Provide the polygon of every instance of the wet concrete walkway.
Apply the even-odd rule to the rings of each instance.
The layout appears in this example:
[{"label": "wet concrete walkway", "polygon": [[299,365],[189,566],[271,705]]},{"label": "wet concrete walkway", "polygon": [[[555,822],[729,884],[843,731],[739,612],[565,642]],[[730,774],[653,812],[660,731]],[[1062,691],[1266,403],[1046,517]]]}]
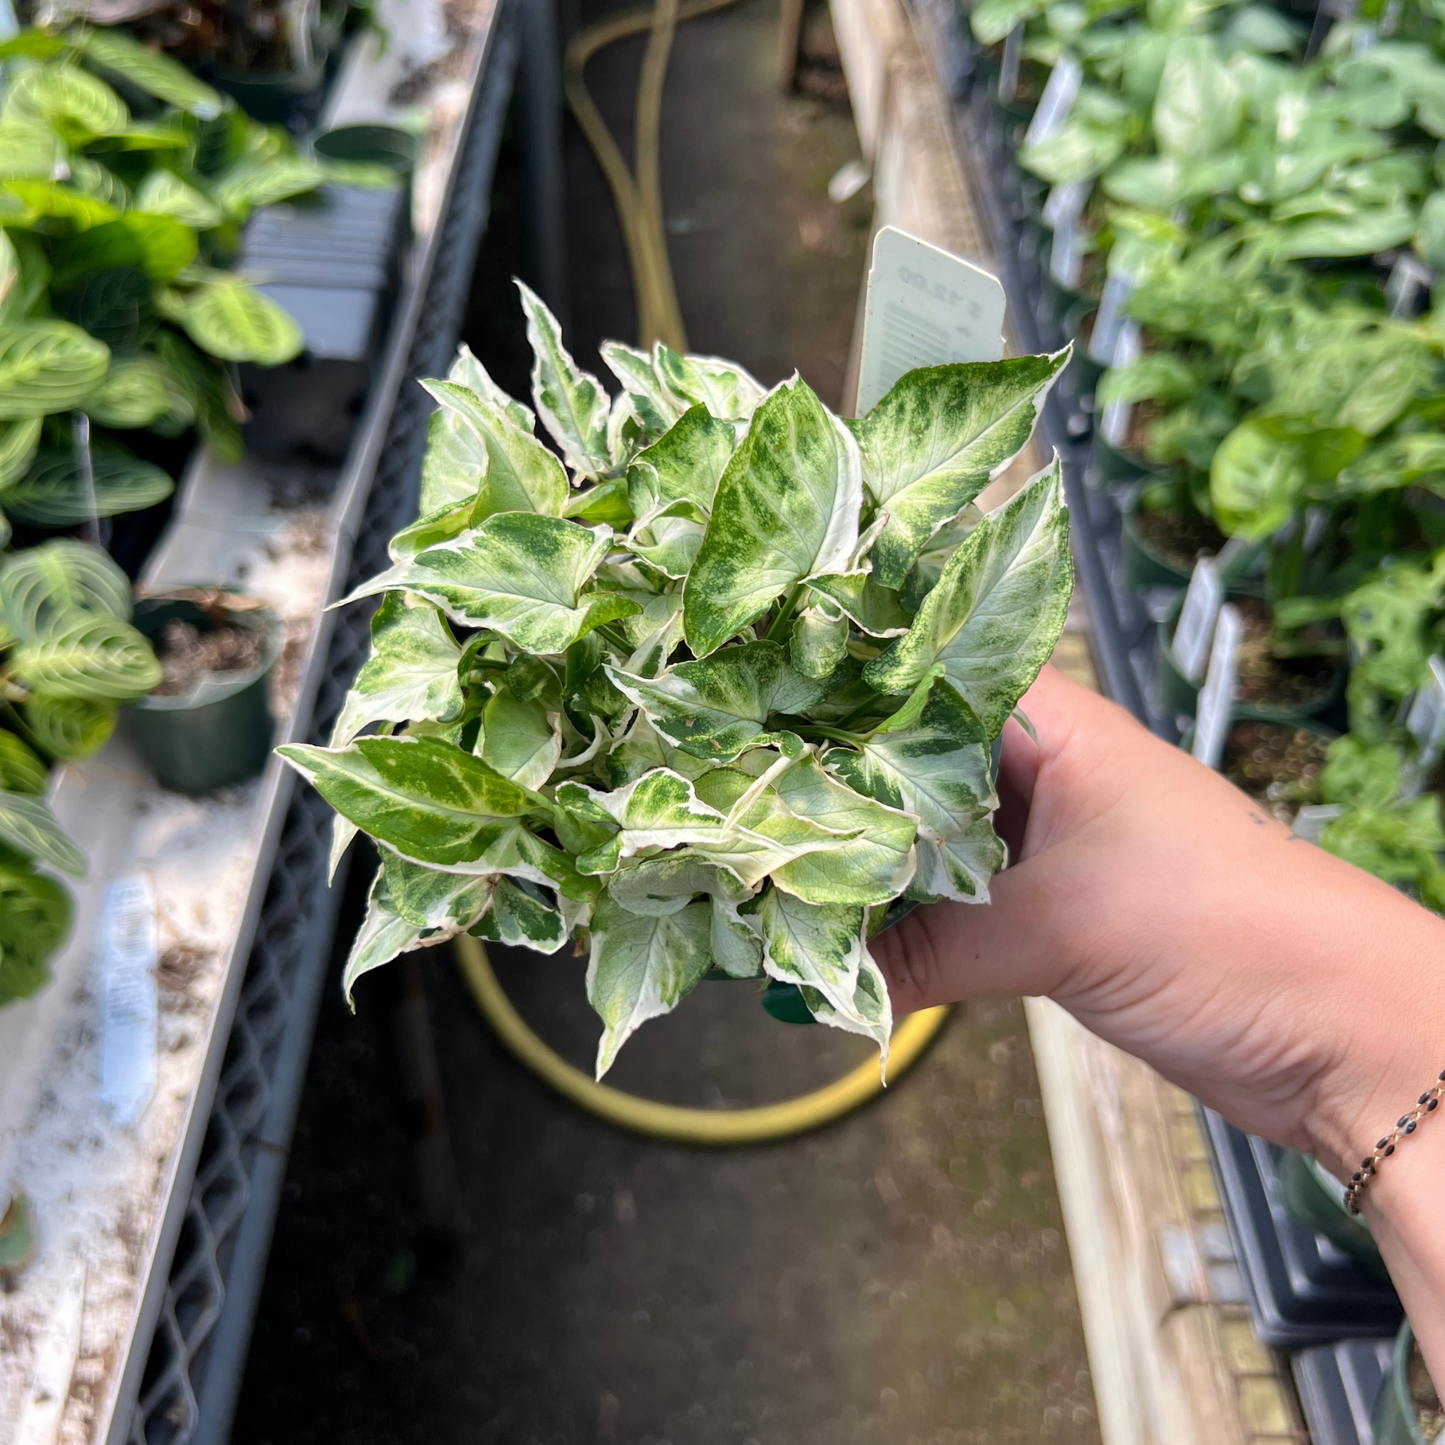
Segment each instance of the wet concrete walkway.
[{"label": "wet concrete walkway", "polygon": [[[511,1061],[480,1021],[446,953],[425,954],[425,969],[469,1225],[467,1246],[452,1258],[434,1257],[423,1239],[381,983],[363,982],[354,1019],[331,992],[323,1011],[234,1438],[239,1445],[579,1445],[592,1441],[632,1445],[973,1445],[1098,1439],[1079,1316],[1022,1010],[1015,1000],[961,1008],[918,1069],[877,1104],[822,1133],[774,1147],[712,1153],[633,1138],[576,1112]],[[830,404],[840,396],[867,236],[869,196],[833,207],[825,183],[858,144],[828,62],[826,15],[811,17],[809,96],[782,97],[773,83],[776,0],[751,0],[680,30],[666,96],[664,170],[671,253],[693,348],[736,357],[771,384],[798,367]],[[860,1041],[821,1028],[791,1029],[766,1018],[750,985],[708,985],[631,1041],[609,1082],[658,1099],[712,1106],[772,1101],[830,1081],[866,1055]],[[632,304],[618,234],[603,181],[577,133],[568,129],[568,198],[572,335],[579,358],[592,364],[602,336],[631,338]],[[467,320],[467,335],[504,385],[525,388],[525,356],[505,278],[520,262],[518,166],[508,151]],[[596,1045],[579,960],[522,954],[496,960],[507,989],[539,1033],[582,1066]],[[588,77],[624,148],[640,43],[599,56]],[[361,899],[353,886],[342,928],[349,936]]]}]

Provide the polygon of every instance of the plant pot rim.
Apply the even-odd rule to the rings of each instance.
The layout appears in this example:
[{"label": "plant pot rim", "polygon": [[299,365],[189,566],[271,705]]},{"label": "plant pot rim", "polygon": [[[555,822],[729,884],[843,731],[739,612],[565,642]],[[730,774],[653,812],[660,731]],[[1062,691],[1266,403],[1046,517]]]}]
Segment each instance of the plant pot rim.
[{"label": "plant pot rim", "polygon": [[[128,704],[136,710],[151,712],[175,712],[205,708],[233,697],[270,672],[280,655],[284,642],[281,619],[271,606],[265,605],[247,613],[235,614],[228,619],[232,625],[261,631],[265,638],[261,661],[253,668],[233,673],[207,673],[186,693],[160,695],[150,694]],[[137,600],[141,603],[191,602],[190,598],[178,594],[200,590],[212,590],[240,596],[226,589],[197,584],[192,586],[179,586],[160,593],[149,593]],[[225,683],[216,683],[201,694],[200,689],[217,678],[226,678]]]}]

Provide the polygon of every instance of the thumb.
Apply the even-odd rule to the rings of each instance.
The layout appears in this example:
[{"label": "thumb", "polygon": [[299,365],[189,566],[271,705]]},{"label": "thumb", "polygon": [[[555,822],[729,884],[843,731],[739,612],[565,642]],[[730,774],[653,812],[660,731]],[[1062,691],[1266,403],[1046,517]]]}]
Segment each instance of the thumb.
[{"label": "thumb", "polygon": [[1058,873],[1037,858],[1023,862],[994,877],[989,904],[941,902],[917,910],[869,942],[869,950],[885,976],[896,1015],[983,994],[1048,995],[1065,986],[1074,964],[1067,925],[1059,926],[1070,914]]}]

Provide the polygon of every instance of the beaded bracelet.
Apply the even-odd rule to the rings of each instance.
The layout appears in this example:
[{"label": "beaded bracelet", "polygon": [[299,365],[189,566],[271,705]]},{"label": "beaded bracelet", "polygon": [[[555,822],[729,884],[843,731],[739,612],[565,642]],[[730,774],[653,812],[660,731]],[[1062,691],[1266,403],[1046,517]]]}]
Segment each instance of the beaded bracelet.
[{"label": "beaded bracelet", "polygon": [[1350,1214],[1360,1214],[1360,1200],[1383,1160],[1394,1154],[1397,1145],[1416,1130],[1420,1122],[1439,1107],[1445,1094],[1445,1071],[1441,1071],[1435,1086],[1420,1096],[1416,1108],[1400,1117],[1394,1130],[1387,1136],[1379,1140],[1372,1154],[1363,1160],[1360,1169],[1353,1174],[1345,1195],[1346,1208]]}]

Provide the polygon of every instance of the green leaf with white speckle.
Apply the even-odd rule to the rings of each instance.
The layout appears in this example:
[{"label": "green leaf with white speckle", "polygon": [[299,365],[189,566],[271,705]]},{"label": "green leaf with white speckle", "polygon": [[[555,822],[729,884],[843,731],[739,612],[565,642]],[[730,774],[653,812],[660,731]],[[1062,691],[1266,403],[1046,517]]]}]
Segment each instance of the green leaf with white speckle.
[{"label": "green leaf with white speckle", "polygon": [[588,998],[605,1025],[597,1056],[596,1075],[599,1079],[609,1070],[622,1044],[643,1022],[667,1013],[701,980],[710,963],[711,910],[707,903],[693,903],[678,912],[661,916],[632,914],[605,894],[598,904],[592,924],[592,941],[587,980]]},{"label": "green leaf with white speckle", "polygon": [[546,954],[554,954],[566,943],[569,930],[561,912],[528,889],[504,877],[495,878],[490,905],[481,918],[469,931],[480,938],[514,947],[523,947]]},{"label": "green leaf with white speckle", "polygon": [[577,474],[595,479],[607,471],[611,464],[608,431],[610,408],[609,397],[596,378],[579,368],[563,344],[558,322],[539,297],[522,282],[517,282],[527,320],[527,333],[534,353],[533,394],[538,416],[562,449],[566,462]]},{"label": "green leaf with white speckle", "polygon": [[384,591],[408,589],[421,595],[467,626],[491,628],[530,653],[561,653],[594,625],[638,609],[633,603],[619,611],[615,599],[582,597],[584,587],[608,549],[612,536],[609,528],[590,529],[573,522],[532,513],[497,513],[457,539],[425,550],[393,566],[352,593],[347,601]]},{"label": "green leaf with white speckle", "polygon": [[1005,848],[992,829],[991,817],[997,802],[991,781],[989,736],[970,708],[946,681],[930,676],[927,697],[916,721],[890,719],[856,750],[834,749],[825,758],[830,770],[857,791],[919,818],[915,890],[929,897],[945,897],[959,901],[988,902],[988,881],[1005,863]]},{"label": "green leaf with white speckle", "polygon": [[691,781],[666,768],[658,768],[611,792],[604,793],[570,780],[557,786],[556,804],[584,823],[599,824],[615,830],[605,842],[578,856],[577,867],[581,873],[597,874],[615,872],[620,862],[650,848],[671,849],[685,844],[708,841],[719,836],[727,820],[722,813],[699,800]]},{"label": "green leaf with white speckle", "polygon": [[743,367],[718,358],[693,355],[683,356],[659,341],[653,348],[653,369],[669,391],[688,405],[703,404],[713,416],[723,420],[743,422],[748,420],[765,395],[765,390]]},{"label": "green leaf with white speckle", "polygon": [[500,687],[484,708],[480,752],[483,759],[505,777],[535,791],[550,777],[561,755],[562,741],[555,714],[550,714],[535,700],[521,701],[506,686]]},{"label": "green leaf with white speckle", "polygon": [[1066,619],[1073,578],[1059,459],[1033,479],[1013,500],[984,519],[954,554],[920,608],[910,630],[865,667],[864,679],[881,692],[901,692],[912,689],[931,665],[941,663],[949,680],[995,737],[1054,649]]},{"label": "green leaf with white speckle", "polygon": [[851,433],[823,404],[797,376],[776,388],[755,410],[747,435],[729,461],[718,486],[706,535],[684,587],[687,642],[699,657],[708,655],[766,611],[784,591],[810,576],[852,571],[863,493],[859,451]]},{"label": "green leaf with white speckle", "polygon": [[903,376],[867,416],[854,425],[862,457],[864,485],[879,510],[888,514],[888,521],[872,552],[874,578],[884,587],[900,588],[928,537],[978,495],[1026,445],[1048,391],[1070,358],[1067,348],[1051,356],[1024,356],[997,361],[955,364],[914,370]]},{"label": "green leaf with white speckle", "polygon": [[341,748],[371,723],[383,721],[432,720],[445,721],[460,716],[463,701],[456,669],[463,653],[435,608],[427,603],[409,607],[401,592],[388,593],[371,622],[371,653],[344,702],[330,738],[330,747]]},{"label": "green leaf with white speckle", "polygon": [[764,641],[722,650],[702,660],[681,663],[654,679],[641,678],[609,665],[606,671],[616,687],[644,710],[660,732],[685,752],[718,762],[729,762],[748,746],[758,745],[770,714],[798,714],[822,699],[825,690],[821,683],[804,677],[792,668],[781,645]]}]

